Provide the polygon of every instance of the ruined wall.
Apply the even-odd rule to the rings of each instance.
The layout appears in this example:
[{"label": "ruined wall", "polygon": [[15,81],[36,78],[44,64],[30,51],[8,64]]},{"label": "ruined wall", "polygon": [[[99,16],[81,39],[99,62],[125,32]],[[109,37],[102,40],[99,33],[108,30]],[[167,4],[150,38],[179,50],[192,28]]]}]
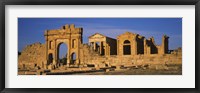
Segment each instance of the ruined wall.
[{"label": "ruined wall", "polygon": [[113,38],[106,37],[106,41],[108,44],[110,48],[110,49],[109,52],[110,50],[110,55],[117,55],[117,40],[115,39],[111,39]]},{"label": "ruined wall", "polygon": [[151,65],[163,65],[178,64],[182,64],[182,57],[181,55],[169,54],[160,55],[156,54],[153,54],[149,56],[145,55],[137,55],[133,57],[134,56],[129,55],[122,57],[117,56],[115,55],[108,57],[94,57],[89,61],[86,63],[84,64],[92,64],[96,67],[102,68],[107,67],[125,67],[134,66]]},{"label": "ruined wall", "polygon": [[136,39],[137,45],[137,54],[144,54],[144,38],[145,37],[141,36],[138,35]]},{"label": "ruined wall", "polygon": [[167,54],[169,49],[168,50],[169,43],[169,39],[168,41],[169,37],[166,35],[165,34],[162,38],[162,49],[163,53],[162,51],[163,54]]},{"label": "ruined wall", "polygon": [[132,66],[150,65],[154,66],[157,65],[163,65],[178,64],[182,64],[182,53],[181,49],[178,49],[174,51],[170,54],[166,54],[160,55],[160,54],[140,55],[134,55],[136,56],[129,55],[117,56],[119,55],[102,56],[98,55],[98,53],[93,52],[92,47],[89,51],[90,46],[88,45],[83,45],[86,47],[82,49],[82,55],[85,55],[81,58],[85,58],[82,60],[85,66],[90,65],[92,65],[97,68],[112,67],[118,67],[125,66],[123,67]]},{"label": "ruined wall", "polygon": [[98,52],[94,50],[92,46],[90,46],[87,44],[81,44],[79,48],[80,50],[80,65],[86,65],[91,63],[93,59],[94,60],[96,58],[102,57]]},{"label": "ruined wall", "polygon": [[151,39],[146,40],[146,43],[147,45],[150,49],[150,54],[158,54],[158,48],[157,48],[153,37],[149,38]]},{"label": "ruined wall", "polygon": [[34,43],[34,44],[29,45],[24,48],[21,53],[22,54],[18,56],[18,68],[21,69],[34,69],[39,67],[40,68],[44,67],[44,64],[42,64],[46,61],[45,52],[46,49],[45,44],[38,43]]}]

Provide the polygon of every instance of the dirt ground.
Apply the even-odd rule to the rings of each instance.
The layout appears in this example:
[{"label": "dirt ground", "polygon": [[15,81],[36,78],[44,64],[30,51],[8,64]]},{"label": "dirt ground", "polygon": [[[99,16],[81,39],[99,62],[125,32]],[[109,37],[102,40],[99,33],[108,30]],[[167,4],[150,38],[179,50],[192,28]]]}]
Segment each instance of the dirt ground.
[{"label": "dirt ground", "polygon": [[116,70],[105,72],[100,72],[84,73],[77,73],[73,75],[182,75],[182,66],[180,65],[176,65],[174,66],[168,66],[168,69],[147,69],[139,68],[135,69],[137,68],[132,68],[124,69]]},{"label": "dirt ground", "polygon": [[[75,70],[55,70],[42,74],[39,75],[182,75],[182,65],[180,64],[176,65],[172,64],[174,65],[156,65],[145,67],[123,67],[119,69],[113,68],[102,68],[98,70],[95,70],[95,67],[94,70],[88,70],[82,71],[84,70],[77,70],[80,68],[70,68]],[[26,75],[38,75],[37,71],[19,71],[18,75],[24,75],[26,72]],[[87,69],[89,69],[88,67]],[[21,73],[23,74],[20,74]]]}]

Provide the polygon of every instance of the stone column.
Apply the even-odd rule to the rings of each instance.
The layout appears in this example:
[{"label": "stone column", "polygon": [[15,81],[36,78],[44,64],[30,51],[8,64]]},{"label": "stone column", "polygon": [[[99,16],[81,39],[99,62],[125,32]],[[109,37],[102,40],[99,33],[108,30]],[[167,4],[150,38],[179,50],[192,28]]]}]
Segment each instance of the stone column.
[{"label": "stone column", "polygon": [[105,50],[104,48],[105,51],[104,53],[106,57],[107,55],[107,44],[105,44]]},{"label": "stone column", "polygon": [[97,52],[100,53],[100,47],[97,43]]},{"label": "stone column", "polygon": [[135,55],[139,54],[138,53],[138,42],[136,38],[135,40],[135,46],[136,48]]},{"label": "stone column", "polygon": [[123,50],[123,44],[120,40],[118,45],[119,47],[118,48],[118,52],[119,54],[118,55],[122,56],[124,51],[123,52],[124,48]]},{"label": "stone column", "polygon": [[161,47],[160,51],[161,49],[161,54],[165,54],[168,53],[168,41],[169,37],[165,35],[163,35],[162,39],[162,43]]},{"label": "stone column", "polygon": [[53,40],[54,44],[54,48],[53,59],[53,64],[56,65],[57,63],[57,59],[59,59],[57,56],[57,51],[56,44],[56,40]]},{"label": "stone column", "polygon": [[147,50],[146,39],[144,39],[144,54],[147,54]]},{"label": "stone column", "polygon": [[80,64],[80,60],[79,55],[80,57],[80,51],[79,47],[81,43],[81,39],[80,38],[82,37],[78,37],[78,39],[76,43],[77,47],[76,45],[77,52],[76,57],[76,63],[75,64],[79,65]]},{"label": "stone column", "polygon": [[149,47],[147,47],[147,55],[150,55],[151,53],[151,48]]},{"label": "stone column", "polygon": [[100,54],[102,54],[102,42],[100,42]]},{"label": "stone column", "polygon": [[71,48],[71,32],[70,34],[70,38],[68,40],[68,49],[67,62],[67,67],[69,67],[71,59],[71,50],[70,52]]},{"label": "stone column", "polygon": [[134,44],[133,43],[134,48],[134,52],[133,55],[137,55],[137,42],[136,37],[133,42]]},{"label": "stone column", "polygon": [[48,57],[48,31],[46,30],[44,34],[45,38],[45,48],[46,60],[44,63],[44,68],[47,69]]},{"label": "stone column", "polygon": [[131,49],[130,52],[131,50],[131,55],[135,55],[135,49],[136,51],[135,44],[134,40],[132,41],[130,41],[130,45]]},{"label": "stone column", "polygon": [[[70,59],[70,54],[69,49],[68,47],[67,56],[67,67],[69,67]],[[69,45],[68,46],[69,48]]]},{"label": "stone column", "polygon": [[94,42],[94,49],[96,52],[96,42]]},{"label": "stone column", "polygon": [[109,48],[108,43],[106,48],[107,56],[109,55]]}]

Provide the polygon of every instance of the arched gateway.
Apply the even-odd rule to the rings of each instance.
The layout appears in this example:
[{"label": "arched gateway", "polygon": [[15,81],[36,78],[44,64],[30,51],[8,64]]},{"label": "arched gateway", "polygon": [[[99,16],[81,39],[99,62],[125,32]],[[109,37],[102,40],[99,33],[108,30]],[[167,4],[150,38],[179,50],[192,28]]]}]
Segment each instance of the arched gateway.
[{"label": "arched gateway", "polygon": [[[45,31],[45,34],[44,34],[46,42],[46,63],[45,65],[47,66],[51,64],[55,66],[57,66],[59,61],[59,48],[60,44],[65,43],[67,46],[67,51],[65,51],[63,52],[67,52],[66,59],[67,59],[66,64],[69,65],[71,60],[73,60],[71,55],[75,53],[76,55],[76,60],[74,60],[75,63],[73,64],[79,64],[80,60],[79,55],[79,47],[82,43],[82,37],[83,29],[81,28],[75,28],[75,25],[73,24],[69,25],[66,25],[64,26],[60,29],[53,30],[49,30]],[[49,56],[50,55],[52,56]]]}]

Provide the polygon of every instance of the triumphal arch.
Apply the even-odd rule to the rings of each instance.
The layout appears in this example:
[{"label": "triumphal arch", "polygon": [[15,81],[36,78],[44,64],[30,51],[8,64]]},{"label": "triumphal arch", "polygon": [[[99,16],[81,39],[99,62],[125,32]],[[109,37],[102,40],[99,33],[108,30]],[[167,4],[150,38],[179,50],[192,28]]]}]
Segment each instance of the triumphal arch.
[{"label": "triumphal arch", "polygon": [[68,24],[62,27],[63,28],[53,30],[49,30],[45,31],[44,37],[45,35],[46,54],[46,60],[47,60],[45,64],[43,65],[52,65],[56,66],[58,65],[60,61],[59,56],[59,48],[61,44],[66,44],[67,50],[68,51],[63,51],[67,53],[65,56],[66,60],[65,64],[67,65],[74,64],[79,64],[80,60],[79,46],[82,44],[82,39],[83,29],[81,28],[75,28],[75,26],[74,24],[68,25]]}]

